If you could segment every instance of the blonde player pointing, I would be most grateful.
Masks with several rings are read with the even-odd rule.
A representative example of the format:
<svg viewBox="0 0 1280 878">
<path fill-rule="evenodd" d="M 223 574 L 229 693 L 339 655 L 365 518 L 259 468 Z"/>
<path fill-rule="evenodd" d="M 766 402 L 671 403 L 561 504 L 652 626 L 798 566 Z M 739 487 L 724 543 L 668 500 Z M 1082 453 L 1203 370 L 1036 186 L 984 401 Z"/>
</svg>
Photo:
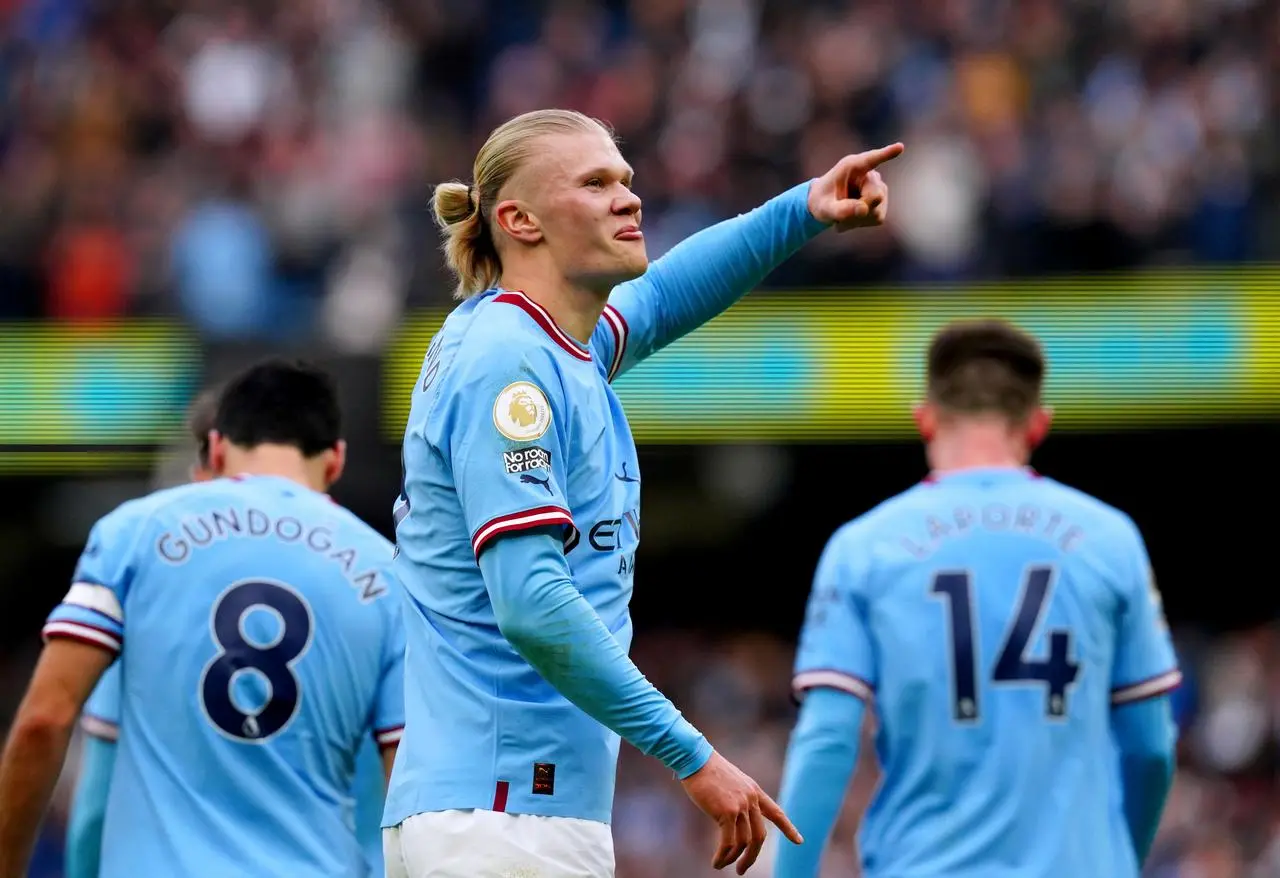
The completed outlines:
<svg viewBox="0 0 1280 878">
<path fill-rule="evenodd" d="M 756 860 L 771 820 L 796 844 L 802 839 L 774 801 L 726 759 L 642 676 L 627 655 L 632 635 L 629 605 L 640 518 L 639 463 L 629 427 L 611 380 L 727 308 L 811 238 L 832 226 L 842 230 L 884 222 L 889 194 L 875 167 L 902 152 L 901 144 L 844 158 L 823 177 L 802 183 L 755 210 L 696 234 L 650 265 L 632 172 L 605 126 L 577 113 L 549 109 L 514 118 L 494 131 L 475 158 L 473 183 L 441 185 L 434 200 L 462 301 L 430 344 L 414 394 L 403 450 L 404 485 L 395 510 L 399 551 L 395 572 L 406 588 L 406 727 L 394 769 L 385 816 L 388 874 L 416 878 L 479 878 L 517 873 L 559 878 L 613 875 L 614 861 L 610 829 L 619 735 L 672 769 L 693 801 L 721 827 L 714 867 L 736 863 L 740 875 Z"/>
</svg>

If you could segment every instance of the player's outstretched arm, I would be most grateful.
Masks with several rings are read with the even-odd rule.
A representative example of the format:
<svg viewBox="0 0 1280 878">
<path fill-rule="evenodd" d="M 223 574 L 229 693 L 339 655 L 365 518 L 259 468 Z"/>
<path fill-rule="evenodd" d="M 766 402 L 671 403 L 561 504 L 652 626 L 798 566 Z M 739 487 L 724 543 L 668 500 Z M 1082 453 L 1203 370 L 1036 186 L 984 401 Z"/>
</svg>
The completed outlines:
<svg viewBox="0 0 1280 878">
<path fill-rule="evenodd" d="M 641 752 L 659 759 L 682 779 L 695 802 L 722 826 L 722 844 L 715 861 L 716 869 L 738 860 L 740 875 L 754 859 L 765 838 L 764 819 L 771 819 L 799 841 L 786 818 L 755 782 L 714 753 L 710 744 L 640 672 L 594 610 L 574 586 L 559 536 L 546 529 L 529 529 L 494 539 L 480 554 L 479 562 L 500 630 L 520 655 L 547 681 L 580 709 L 636 746 Z"/>
<path fill-rule="evenodd" d="M 788 747 L 779 802 L 810 843 L 800 846 L 780 846 L 775 857 L 774 878 L 815 878 L 819 875 L 822 853 L 837 819 L 858 757 L 859 739 L 865 708 L 864 702 L 855 695 L 835 689 L 817 688 L 808 691 Z"/>
<path fill-rule="evenodd" d="M 116 756 L 116 743 L 91 735 L 86 738 L 66 835 L 66 878 L 96 878 L 99 874 L 102 834 L 110 783 Z"/>
<path fill-rule="evenodd" d="M 621 318 L 604 338 L 607 344 L 622 346 L 621 356 L 614 357 L 621 372 L 718 315 L 758 285 L 769 273 L 824 229 L 834 226 L 838 231 L 882 224 L 888 215 L 888 190 L 876 167 L 902 153 L 901 143 L 846 157 L 821 177 L 796 186 L 746 214 L 721 222 L 690 237 L 651 264 L 645 276 L 616 288 L 609 301 Z"/>
<path fill-rule="evenodd" d="M 59 639 L 50 641 L 42 652 L 30 685 L 14 719 L 0 762 L 0 878 L 22 878 L 64 760 L 74 725 L 93 687 L 114 658 L 114 653 L 87 643 Z"/>
</svg>

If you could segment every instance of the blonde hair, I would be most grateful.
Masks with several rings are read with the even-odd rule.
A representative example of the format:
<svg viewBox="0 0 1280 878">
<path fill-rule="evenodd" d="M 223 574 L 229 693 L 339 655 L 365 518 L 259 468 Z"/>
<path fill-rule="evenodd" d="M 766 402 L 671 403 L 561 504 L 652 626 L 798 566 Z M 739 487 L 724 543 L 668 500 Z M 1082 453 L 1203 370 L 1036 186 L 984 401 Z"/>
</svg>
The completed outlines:
<svg viewBox="0 0 1280 878">
<path fill-rule="evenodd" d="M 613 133 L 605 123 L 575 111 L 546 108 L 514 117 L 493 130 L 477 154 L 473 166 L 473 184 L 454 181 L 438 184 L 433 193 L 433 212 L 445 238 L 443 245 L 446 262 L 457 279 L 455 298 L 461 299 L 494 286 L 501 276 L 502 266 L 490 226 L 493 206 L 497 203 L 500 190 L 533 154 L 534 141 L 547 134 L 603 133 L 613 139 Z"/>
</svg>

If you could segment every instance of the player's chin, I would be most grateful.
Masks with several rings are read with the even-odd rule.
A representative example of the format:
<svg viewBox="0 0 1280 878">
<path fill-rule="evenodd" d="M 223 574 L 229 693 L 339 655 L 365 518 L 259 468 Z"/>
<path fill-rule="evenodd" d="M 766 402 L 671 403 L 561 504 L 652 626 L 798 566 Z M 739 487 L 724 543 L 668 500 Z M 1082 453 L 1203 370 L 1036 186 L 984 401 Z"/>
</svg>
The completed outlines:
<svg viewBox="0 0 1280 878">
<path fill-rule="evenodd" d="M 610 254 L 614 257 L 581 272 L 578 279 L 590 286 L 606 290 L 610 290 L 618 285 L 635 279 L 643 275 L 647 270 L 648 264 L 647 255 L 642 245 L 638 248 L 634 248 L 632 253 Z"/>
<path fill-rule="evenodd" d="M 625 276 L 622 280 L 630 280 L 642 275 L 647 271 L 648 263 L 647 250 L 643 238 L 620 240 L 615 241 L 621 247 L 618 256 L 618 273 Z"/>
</svg>

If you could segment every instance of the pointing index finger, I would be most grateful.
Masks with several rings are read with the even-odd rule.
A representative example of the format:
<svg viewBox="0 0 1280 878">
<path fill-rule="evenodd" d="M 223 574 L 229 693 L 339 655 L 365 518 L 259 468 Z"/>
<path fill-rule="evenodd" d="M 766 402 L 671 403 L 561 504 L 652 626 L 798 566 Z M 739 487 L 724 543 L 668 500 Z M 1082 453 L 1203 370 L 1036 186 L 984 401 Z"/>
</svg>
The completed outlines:
<svg viewBox="0 0 1280 878">
<path fill-rule="evenodd" d="M 862 153 L 856 157 L 858 167 L 865 172 L 873 169 L 884 163 L 890 161 L 905 152 L 905 145 L 899 142 L 881 148 Z"/>
<path fill-rule="evenodd" d="M 760 800 L 760 809 L 763 816 L 776 825 L 793 844 L 803 844 L 802 836 L 776 802 L 766 794 L 762 794 Z"/>
</svg>

